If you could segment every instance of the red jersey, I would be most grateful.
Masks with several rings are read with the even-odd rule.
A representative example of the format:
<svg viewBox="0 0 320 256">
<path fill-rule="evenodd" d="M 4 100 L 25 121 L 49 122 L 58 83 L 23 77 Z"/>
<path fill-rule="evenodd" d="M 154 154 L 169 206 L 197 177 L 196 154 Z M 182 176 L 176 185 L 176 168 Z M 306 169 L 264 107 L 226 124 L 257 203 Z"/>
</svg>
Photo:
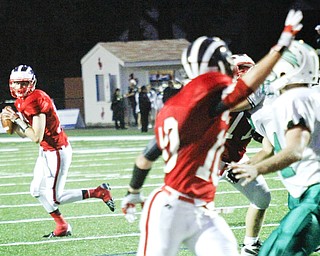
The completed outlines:
<svg viewBox="0 0 320 256">
<path fill-rule="evenodd" d="M 250 94 L 252 91 L 239 79 L 235 88 L 228 87 L 232 82 L 231 78 L 220 73 L 214 72 L 201 75 L 194 79 L 182 89 L 179 93 L 168 100 L 157 116 L 155 127 L 155 132 L 158 146 L 162 151 L 162 155 L 166 163 L 165 168 L 165 184 L 180 192 L 189 196 L 195 198 L 210 202 L 214 199 L 218 177 L 218 171 L 221 154 L 224 150 L 225 134 L 228 129 L 229 115 L 229 110 L 215 116 L 209 114 L 215 112 L 215 107 L 223 101 L 229 108 L 234 106 Z"/>
<path fill-rule="evenodd" d="M 252 127 L 248 120 L 245 112 L 235 112 L 230 114 L 231 117 L 230 122 L 230 126 L 227 132 L 225 146 L 225 150 L 221 157 L 222 161 L 230 163 L 231 161 L 237 162 L 241 159 L 246 152 L 247 146 L 251 140 L 252 136 Z"/>
<path fill-rule="evenodd" d="M 40 146 L 45 150 L 53 151 L 59 149 L 63 146 L 68 146 L 68 141 L 67 136 L 61 127 L 59 118 L 57 114 L 56 108 L 51 99 L 44 91 L 37 89 L 24 99 L 20 99 L 20 98 L 15 101 L 15 106 L 17 109 L 29 123 L 32 126 L 33 116 L 38 115 L 42 113 L 46 115 L 46 125 L 43 139 L 40 143 Z"/>
</svg>

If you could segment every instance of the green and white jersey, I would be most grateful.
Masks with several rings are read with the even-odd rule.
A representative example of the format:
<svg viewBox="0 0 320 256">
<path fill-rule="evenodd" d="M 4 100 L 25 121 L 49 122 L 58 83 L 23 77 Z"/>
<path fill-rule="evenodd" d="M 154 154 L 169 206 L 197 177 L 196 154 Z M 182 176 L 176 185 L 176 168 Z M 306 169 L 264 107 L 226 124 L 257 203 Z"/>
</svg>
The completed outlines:
<svg viewBox="0 0 320 256">
<path fill-rule="evenodd" d="M 301 161 L 294 163 L 288 167 L 278 172 L 283 183 L 293 198 L 299 198 L 309 186 L 320 182 L 320 88 L 296 88 L 288 91 L 281 95 L 270 105 L 266 105 L 260 110 L 253 114 L 253 120 L 256 130 L 263 136 L 267 137 L 274 147 L 276 153 L 286 147 L 285 136 L 287 130 L 298 124 L 305 126 L 311 133 L 311 140 L 308 146 L 303 153 L 303 157 Z"/>
</svg>

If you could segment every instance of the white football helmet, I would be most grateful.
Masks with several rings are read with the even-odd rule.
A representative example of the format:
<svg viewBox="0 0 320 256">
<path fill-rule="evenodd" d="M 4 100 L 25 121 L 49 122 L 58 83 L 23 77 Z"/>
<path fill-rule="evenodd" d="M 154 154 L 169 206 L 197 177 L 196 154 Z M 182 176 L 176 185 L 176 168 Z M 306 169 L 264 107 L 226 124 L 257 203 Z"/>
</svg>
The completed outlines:
<svg viewBox="0 0 320 256">
<path fill-rule="evenodd" d="M 234 71 L 233 69 L 234 75 L 237 79 L 238 78 L 242 76 L 248 71 L 255 65 L 255 62 L 246 54 L 233 54 L 232 57 L 234 64 Z"/>
<path fill-rule="evenodd" d="M 231 56 L 232 54 L 224 41 L 217 37 L 210 38 L 205 36 L 201 36 L 192 43 L 184 50 L 182 54 L 181 61 L 188 77 L 192 79 L 202 74 L 212 71 L 220 72 L 229 76 L 233 77 L 233 62 Z"/>
<path fill-rule="evenodd" d="M 37 81 L 33 70 L 30 66 L 24 65 L 20 65 L 16 67 L 11 71 L 11 72 L 9 80 L 9 84 L 11 95 L 15 98 L 24 98 L 30 94 L 35 90 L 36 82 Z"/>
<path fill-rule="evenodd" d="M 294 40 L 291 44 L 289 48 L 283 53 L 281 58 L 273 68 L 271 73 L 266 79 L 266 83 L 270 84 L 274 91 L 281 90 L 286 86 L 290 84 L 302 83 L 312 85 L 316 84 L 318 80 L 319 74 L 319 59 L 315 49 L 310 46 L 302 41 Z"/>
</svg>

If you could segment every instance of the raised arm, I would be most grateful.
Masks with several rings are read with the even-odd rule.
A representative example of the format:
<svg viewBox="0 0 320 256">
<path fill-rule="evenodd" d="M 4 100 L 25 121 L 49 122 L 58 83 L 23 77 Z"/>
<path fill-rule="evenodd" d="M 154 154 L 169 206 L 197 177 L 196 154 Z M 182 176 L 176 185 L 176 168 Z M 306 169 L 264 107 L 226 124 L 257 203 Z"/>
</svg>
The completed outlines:
<svg viewBox="0 0 320 256">
<path fill-rule="evenodd" d="M 234 89 L 234 93 L 231 93 L 225 97 L 223 101 L 217 109 L 215 113 L 220 113 L 227 109 L 233 108 L 234 107 L 243 100 L 251 93 L 257 89 L 264 81 L 271 71 L 274 66 L 281 57 L 283 51 L 290 46 L 291 42 L 293 41 L 296 34 L 301 30 L 302 26 L 300 23 L 303 17 L 302 13 L 299 9 L 298 11 L 290 10 L 287 16 L 284 29 L 276 45 L 272 47 L 271 51 L 258 62 L 253 68 L 242 77 L 238 79 Z"/>
</svg>

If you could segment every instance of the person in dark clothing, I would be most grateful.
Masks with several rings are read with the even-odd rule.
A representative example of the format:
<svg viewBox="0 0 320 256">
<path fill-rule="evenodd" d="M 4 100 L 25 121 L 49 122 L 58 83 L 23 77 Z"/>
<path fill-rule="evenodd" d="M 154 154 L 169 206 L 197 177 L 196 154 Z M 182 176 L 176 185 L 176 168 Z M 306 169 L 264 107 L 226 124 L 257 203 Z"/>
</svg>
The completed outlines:
<svg viewBox="0 0 320 256">
<path fill-rule="evenodd" d="M 115 123 L 115 128 L 118 129 L 126 129 L 125 124 L 124 118 L 125 112 L 125 107 L 124 100 L 120 92 L 120 90 L 121 89 L 117 88 L 114 93 L 112 99 L 111 110 L 113 111 L 113 115 L 112 119 Z"/>
<path fill-rule="evenodd" d="M 141 132 L 148 132 L 149 118 L 149 114 L 151 110 L 151 103 L 150 101 L 147 92 L 148 94 L 147 88 L 146 86 L 142 86 L 139 95 L 139 104 L 141 119 Z"/>
<path fill-rule="evenodd" d="M 179 92 L 181 88 L 179 89 L 175 88 L 173 83 L 174 82 L 170 80 L 168 83 L 168 86 L 164 89 L 163 94 L 163 103 L 164 103 L 170 98 Z"/>
<path fill-rule="evenodd" d="M 135 95 L 137 92 L 137 90 L 135 80 L 131 80 L 128 88 L 128 92 L 126 95 L 127 98 L 131 109 L 131 112 L 132 114 L 129 113 L 129 124 L 130 124 L 133 115 L 134 120 L 134 124 L 132 125 L 137 126 L 138 124 L 138 119 L 136 111 L 136 104 Z"/>
</svg>

